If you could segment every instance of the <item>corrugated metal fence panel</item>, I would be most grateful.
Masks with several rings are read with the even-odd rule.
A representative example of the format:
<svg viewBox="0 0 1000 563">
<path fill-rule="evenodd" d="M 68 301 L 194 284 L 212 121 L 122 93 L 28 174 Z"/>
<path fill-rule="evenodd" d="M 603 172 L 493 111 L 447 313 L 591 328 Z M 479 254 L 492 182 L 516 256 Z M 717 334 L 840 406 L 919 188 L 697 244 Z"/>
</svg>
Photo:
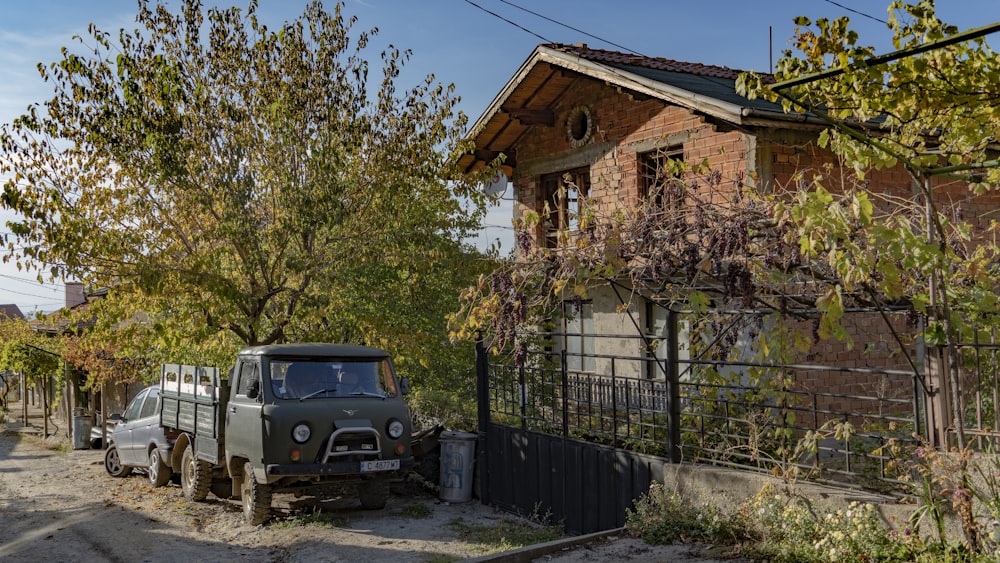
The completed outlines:
<svg viewBox="0 0 1000 563">
<path fill-rule="evenodd" d="M 491 504 L 516 513 L 549 518 L 551 522 L 562 522 L 568 534 L 583 534 L 619 527 L 625 524 L 626 508 L 631 508 L 635 499 L 647 491 L 653 481 L 661 482 L 666 459 L 627 451 L 601 445 L 490 423 L 488 430 L 488 464 Z"/>
</svg>

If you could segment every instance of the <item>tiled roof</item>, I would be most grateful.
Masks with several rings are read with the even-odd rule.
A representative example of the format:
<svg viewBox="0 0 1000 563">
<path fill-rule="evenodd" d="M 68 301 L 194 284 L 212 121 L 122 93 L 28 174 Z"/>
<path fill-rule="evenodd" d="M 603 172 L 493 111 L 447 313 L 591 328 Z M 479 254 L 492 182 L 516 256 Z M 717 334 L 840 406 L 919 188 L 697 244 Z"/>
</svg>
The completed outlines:
<svg viewBox="0 0 1000 563">
<path fill-rule="evenodd" d="M 735 80 L 741 73 L 746 71 L 724 67 L 679 61 L 658 57 L 650 57 L 642 55 L 590 48 L 584 45 L 548 44 L 547 47 L 567 53 L 576 55 L 591 61 L 619 65 L 633 66 L 701 76 Z"/>
<path fill-rule="evenodd" d="M 737 79 L 743 70 L 705 64 L 676 61 L 670 59 L 644 56 L 590 48 L 584 45 L 549 44 L 542 46 L 555 51 L 647 79 L 669 87 L 678 88 L 685 92 L 717 100 L 743 108 L 782 112 L 781 105 L 759 98 L 751 100 L 737 93 L 735 85 Z M 773 82 L 773 77 L 765 72 L 762 77 L 765 82 Z"/>
<path fill-rule="evenodd" d="M 0 304 L 0 318 L 5 317 L 11 319 L 23 319 L 24 315 L 16 304 Z"/>
</svg>

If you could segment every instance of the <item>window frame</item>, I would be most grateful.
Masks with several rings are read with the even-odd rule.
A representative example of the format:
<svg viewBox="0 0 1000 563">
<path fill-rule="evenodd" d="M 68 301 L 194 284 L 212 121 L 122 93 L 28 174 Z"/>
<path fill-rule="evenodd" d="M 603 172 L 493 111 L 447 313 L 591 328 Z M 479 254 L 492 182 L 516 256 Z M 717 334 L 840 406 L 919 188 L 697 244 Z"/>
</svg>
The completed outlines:
<svg viewBox="0 0 1000 563">
<path fill-rule="evenodd" d="M 590 166 L 585 166 L 542 175 L 539 181 L 541 196 L 538 212 L 543 217 L 542 226 L 542 234 L 547 248 L 554 248 L 558 246 L 559 235 L 564 232 L 576 233 L 579 229 L 579 219 L 581 212 L 581 203 L 590 193 Z M 555 222 L 551 220 L 555 215 Z"/>
<path fill-rule="evenodd" d="M 563 306 L 563 349 L 566 353 L 566 366 L 568 371 L 580 373 L 596 373 L 596 348 L 594 306 L 592 301 L 564 301 Z"/>
<path fill-rule="evenodd" d="M 670 181 L 682 180 L 682 174 L 675 172 L 670 174 L 666 174 L 667 160 L 684 163 L 684 154 L 683 145 L 674 145 L 669 147 L 638 153 L 638 161 L 640 185 L 640 200 L 644 202 L 652 199 L 653 206 L 657 209 L 678 208 L 683 204 L 683 198 L 667 198 Z"/>
</svg>

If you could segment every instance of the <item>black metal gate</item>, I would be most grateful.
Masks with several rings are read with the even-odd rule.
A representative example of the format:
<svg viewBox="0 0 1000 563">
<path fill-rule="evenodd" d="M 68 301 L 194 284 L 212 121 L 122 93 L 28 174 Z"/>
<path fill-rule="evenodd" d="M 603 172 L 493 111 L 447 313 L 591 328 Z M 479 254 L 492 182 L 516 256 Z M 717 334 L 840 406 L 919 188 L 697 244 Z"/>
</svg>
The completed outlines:
<svg viewBox="0 0 1000 563">
<path fill-rule="evenodd" d="M 530 515 L 552 522 L 561 522 L 568 534 L 581 534 L 624 526 L 626 510 L 655 481 L 662 481 L 663 470 L 668 461 L 662 458 L 639 454 L 607 446 L 491 423 L 486 434 L 486 451 L 481 453 L 488 461 L 480 466 L 480 471 L 488 475 L 482 489 L 490 495 L 482 501 L 513 512 Z"/>
</svg>

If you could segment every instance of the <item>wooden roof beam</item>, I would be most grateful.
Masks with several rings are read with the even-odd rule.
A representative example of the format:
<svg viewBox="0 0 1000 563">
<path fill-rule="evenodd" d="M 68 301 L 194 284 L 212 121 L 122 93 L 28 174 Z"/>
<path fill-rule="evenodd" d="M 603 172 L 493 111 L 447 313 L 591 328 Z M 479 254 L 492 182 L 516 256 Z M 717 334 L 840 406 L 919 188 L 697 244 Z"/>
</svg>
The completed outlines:
<svg viewBox="0 0 1000 563">
<path fill-rule="evenodd" d="M 506 106 L 501 108 L 503 112 L 519 122 L 522 126 L 541 125 L 551 127 L 555 125 L 555 117 L 552 110 L 546 109 L 537 110 L 526 108 L 515 108 Z"/>
<path fill-rule="evenodd" d="M 516 166 L 514 155 L 500 151 L 484 149 L 478 149 L 473 152 L 473 155 L 477 161 L 480 161 L 486 164 L 490 164 L 502 154 L 506 154 L 503 165 L 512 167 Z"/>
</svg>

